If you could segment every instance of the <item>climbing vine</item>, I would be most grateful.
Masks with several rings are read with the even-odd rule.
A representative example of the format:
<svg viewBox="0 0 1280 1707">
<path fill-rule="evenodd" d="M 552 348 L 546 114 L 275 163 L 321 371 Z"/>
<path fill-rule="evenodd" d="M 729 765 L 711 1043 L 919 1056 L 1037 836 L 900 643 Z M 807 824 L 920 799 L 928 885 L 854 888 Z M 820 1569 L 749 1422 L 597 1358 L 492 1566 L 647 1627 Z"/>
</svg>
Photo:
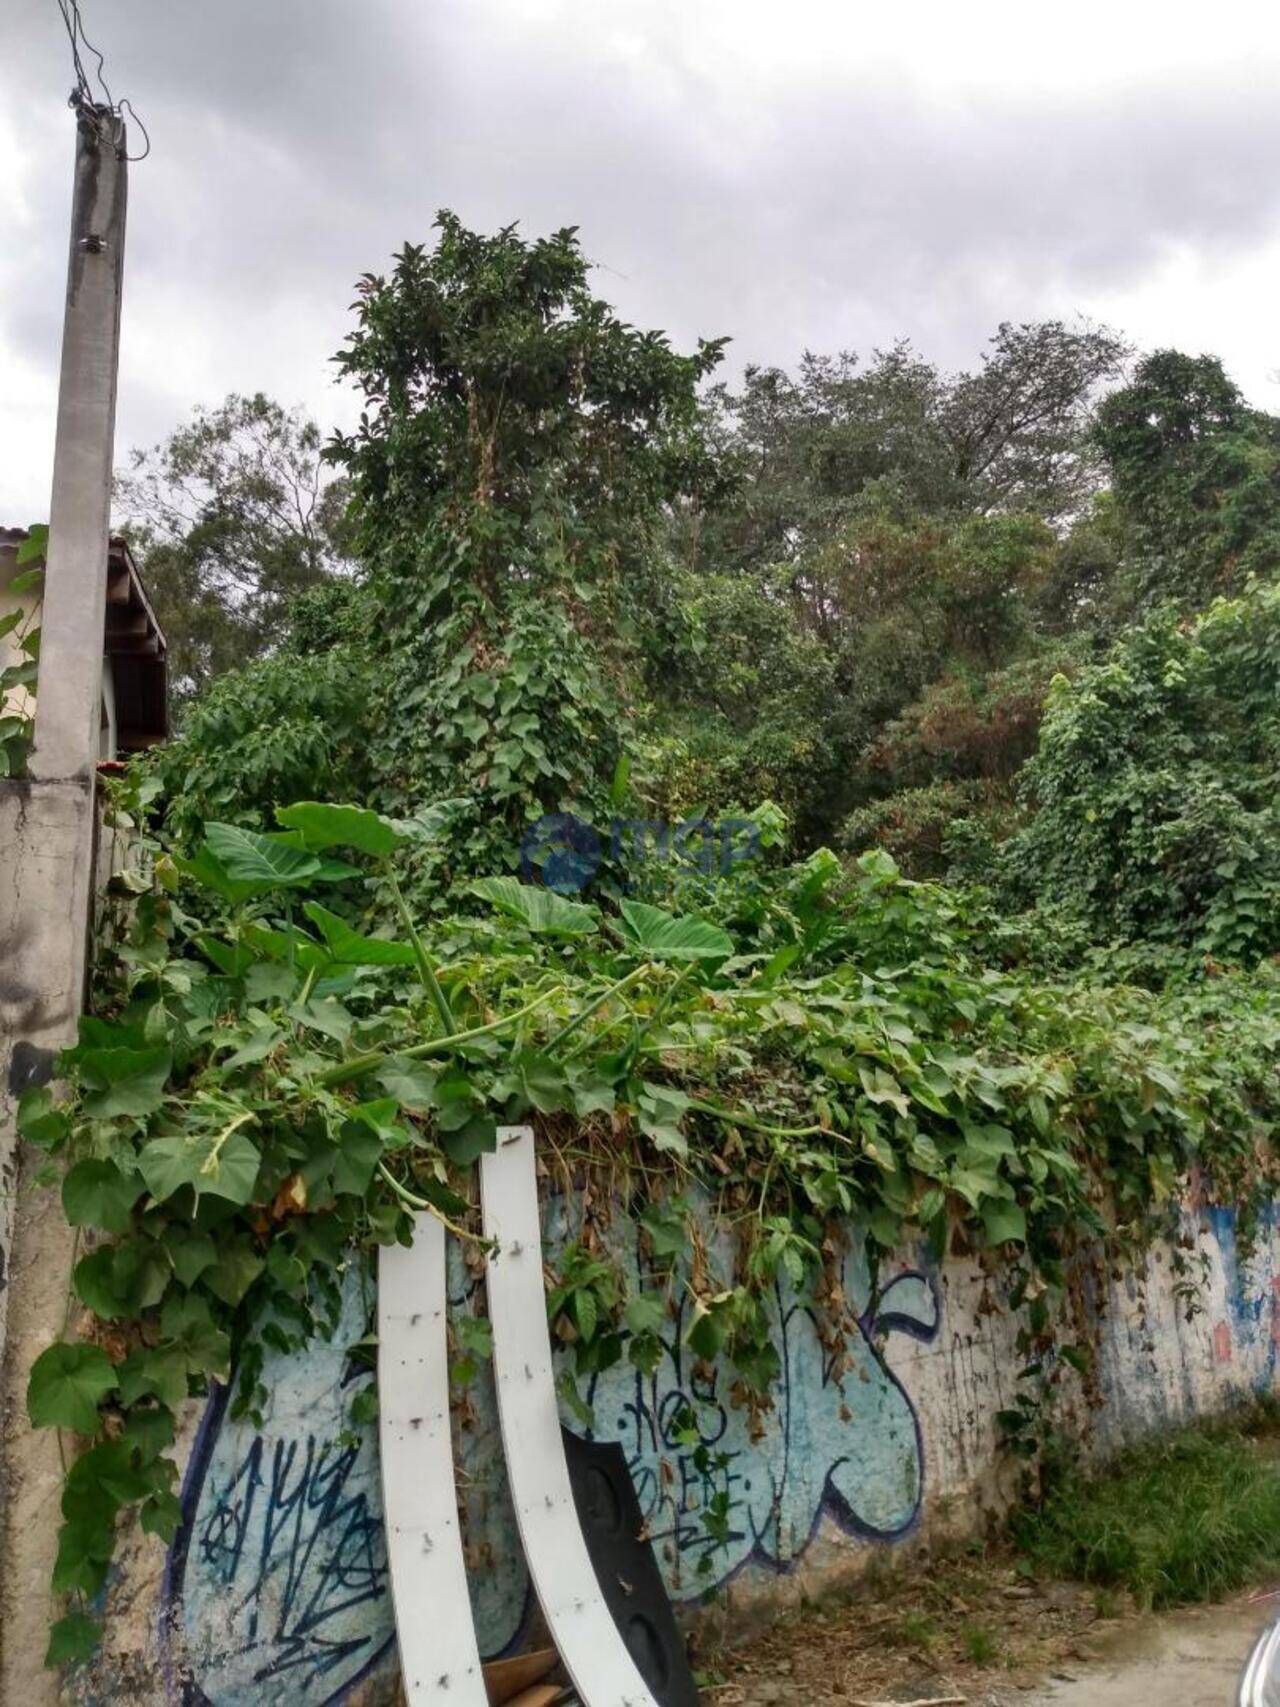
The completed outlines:
<svg viewBox="0 0 1280 1707">
<path fill-rule="evenodd" d="M 17 547 L 16 557 L 19 573 L 11 579 L 4 591 L 18 603 L 6 614 L 0 616 L 0 636 L 17 654 L 17 661 L 0 668 L 0 778 L 23 776 L 34 737 L 34 695 L 38 668 L 40 629 L 35 617 L 40 601 L 22 602 L 42 588 L 48 527 L 42 524 L 31 528 Z"/>
<path fill-rule="evenodd" d="M 729 884 L 692 914 L 624 899 L 611 911 L 503 876 L 462 883 L 427 933 L 398 875 L 442 828 L 438 812 L 397 820 L 359 807 L 300 803 L 281 810 L 275 832 L 211 822 L 190 856 L 159 849 L 106 966 L 99 1001 L 58 1066 L 68 1092 L 28 1091 L 19 1118 L 83 1243 L 72 1280 L 85 1331 L 54 1343 L 32 1366 L 30 1420 L 88 1438 L 66 1477 L 54 1588 L 77 1603 L 53 1628 L 50 1663 L 89 1655 L 99 1634 L 90 1606 L 106 1584 L 120 1513 L 136 1507 L 143 1530 L 168 1538 L 179 1520 L 172 1449 L 177 1408 L 216 1381 L 233 1380 L 236 1411 L 259 1413 L 264 1355 L 335 1329 L 343 1271 L 360 1247 L 409 1239 L 411 1212 L 428 1212 L 475 1241 L 470 1173 L 503 1122 L 534 1120 L 552 1166 L 611 1172 L 619 1202 L 632 1203 L 667 1289 L 635 1295 L 607 1251 L 584 1234 L 563 1252 L 547 1306 L 571 1376 L 626 1358 L 651 1369 L 674 1286 L 692 1291 L 685 1338 L 694 1357 L 731 1363 L 741 1403 L 766 1406 L 778 1367 L 767 1302 L 775 1280 L 815 1287 L 836 1220 L 865 1224 L 872 1258 L 914 1238 L 1008 1267 L 1016 1295 L 1036 1298 L 1049 1322 L 1080 1241 L 1103 1238 L 1119 1253 L 1143 1248 L 1191 1172 L 1246 1210 L 1272 1187 L 1274 1168 L 1261 1141 L 1275 1119 L 1280 995 L 1272 973 L 1158 997 L 1136 989 L 1036 986 L 971 961 L 963 915 L 946 890 L 904 881 L 886 855 L 870 854 L 847 874 L 831 855 Z M 688 1206 L 693 1185 L 740 1235 L 732 1273 L 671 1260 L 706 1248 Z M 478 1329 L 459 1363 L 484 1354 Z"/>
</svg>

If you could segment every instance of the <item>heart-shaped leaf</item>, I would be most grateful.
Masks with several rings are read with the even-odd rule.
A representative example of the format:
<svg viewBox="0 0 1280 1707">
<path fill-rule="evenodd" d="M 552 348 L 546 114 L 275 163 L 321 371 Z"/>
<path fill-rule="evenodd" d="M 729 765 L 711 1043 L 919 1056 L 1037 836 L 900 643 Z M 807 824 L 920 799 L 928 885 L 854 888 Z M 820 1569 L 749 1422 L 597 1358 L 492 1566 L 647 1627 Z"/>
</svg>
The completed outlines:
<svg viewBox="0 0 1280 1707">
<path fill-rule="evenodd" d="M 206 826 L 206 843 L 232 882 L 252 886 L 254 893 L 264 893 L 277 888 L 297 887 L 315 879 L 321 870 L 321 863 L 313 853 L 289 840 L 258 833 L 236 825 L 212 822 Z"/>
<path fill-rule="evenodd" d="M 86 1051 L 79 1056 L 79 1074 L 90 1092 L 83 1099 L 83 1111 L 94 1119 L 107 1119 L 122 1115 L 144 1120 L 164 1102 L 164 1089 L 172 1064 L 172 1055 L 166 1047 L 142 1048 L 105 1048 Z"/>
<path fill-rule="evenodd" d="M 184 1186 L 191 1186 L 198 1196 L 207 1193 L 243 1205 L 252 1199 L 260 1162 L 259 1151 L 243 1132 L 235 1131 L 221 1140 L 212 1132 L 196 1136 L 179 1132 L 156 1139 L 143 1148 L 138 1162 L 149 1192 L 158 1202 L 167 1199 Z"/>
<path fill-rule="evenodd" d="M 337 915 L 314 902 L 304 904 L 303 912 L 321 931 L 330 960 L 338 964 L 354 966 L 413 965 L 416 959 L 412 947 L 406 943 L 362 936 Z"/>
<path fill-rule="evenodd" d="M 333 847 L 350 847 L 378 858 L 388 858 L 404 838 L 392 822 L 374 811 L 351 805 L 335 805 L 312 802 L 301 802 L 277 810 L 276 817 L 281 825 L 300 833 L 308 850 L 320 851 Z"/>
<path fill-rule="evenodd" d="M 116 1374 L 104 1350 L 96 1345 L 58 1342 L 49 1347 L 33 1364 L 28 1382 L 27 1401 L 28 1416 L 34 1426 L 64 1427 L 82 1434 L 93 1434 L 97 1429 L 99 1401 L 117 1387 Z"/>
<path fill-rule="evenodd" d="M 649 958 L 663 960 L 712 961 L 725 959 L 735 951 L 732 939 L 720 928 L 698 918 L 673 915 L 662 909 L 637 901 L 623 900 L 620 904 L 621 928 L 624 938 L 641 949 Z"/>
<path fill-rule="evenodd" d="M 118 1235 L 128 1231 L 132 1221 L 132 1208 L 144 1189 L 143 1180 L 135 1173 L 124 1174 L 109 1160 L 85 1159 L 75 1164 L 63 1180 L 62 1197 L 64 1212 L 69 1223 L 74 1226 L 93 1226 Z"/>
<path fill-rule="evenodd" d="M 599 917 L 595 909 L 581 903 L 570 902 L 552 890 L 522 883 L 512 877 L 481 878 L 468 885 L 469 892 L 491 903 L 500 911 L 534 933 L 567 937 L 587 934 L 597 929 Z"/>
</svg>

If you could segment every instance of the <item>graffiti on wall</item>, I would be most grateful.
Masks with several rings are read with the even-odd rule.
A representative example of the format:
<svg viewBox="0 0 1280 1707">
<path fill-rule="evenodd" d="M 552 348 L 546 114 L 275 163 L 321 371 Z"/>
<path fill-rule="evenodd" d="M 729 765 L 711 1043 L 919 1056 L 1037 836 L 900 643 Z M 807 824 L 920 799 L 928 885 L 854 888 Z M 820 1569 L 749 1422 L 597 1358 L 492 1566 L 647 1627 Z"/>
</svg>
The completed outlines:
<svg viewBox="0 0 1280 1707">
<path fill-rule="evenodd" d="M 350 1363 L 346 1349 L 364 1334 L 367 1307 L 360 1275 L 351 1277 L 341 1323 L 332 1342 L 318 1341 L 296 1356 L 271 1358 L 263 1375 L 269 1394 L 260 1426 L 229 1417 L 225 1388 L 211 1398 L 193 1448 L 183 1495 L 183 1520 L 167 1561 L 162 1629 L 173 1698 L 190 1704 L 260 1703 L 274 1707 L 336 1700 L 391 1653 L 394 1638 L 375 1444 L 369 1429 L 351 1430 L 350 1401 L 371 1373 Z"/>
<path fill-rule="evenodd" d="M 172 1697 L 192 1706 L 312 1707 L 340 1700 L 380 1666 L 393 1666 L 393 1633 L 374 1427 L 352 1430 L 349 1409 L 355 1385 L 371 1377 L 351 1365 L 344 1350 L 366 1331 L 369 1307 L 367 1282 L 351 1276 L 340 1333 L 298 1355 L 269 1357 L 263 1378 L 270 1394 L 260 1427 L 229 1417 L 223 1393 L 210 1401 L 188 1468 L 180 1530 L 169 1553 L 163 1618 Z M 683 1322 L 674 1320 L 658 1369 L 644 1376 L 624 1362 L 594 1379 L 588 1391 L 595 1435 L 623 1445 L 667 1587 L 675 1599 L 691 1599 L 748 1567 L 783 1571 L 805 1552 L 824 1515 L 859 1536 L 889 1541 L 908 1532 L 919 1510 L 924 1476 L 922 1437 L 910 1398 L 884 1358 L 884 1342 L 895 1332 L 930 1340 L 938 1328 L 937 1290 L 923 1272 L 901 1272 L 875 1292 L 857 1240 L 844 1258 L 843 1289 L 850 1311 L 842 1357 L 822 1342 L 813 1310 L 783 1286 L 773 1300 L 783 1372 L 773 1408 L 752 1418 L 729 1398 L 729 1374 L 698 1366 L 682 1343 Z M 470 1391 L 457 1451 L 474 1615 L 485 1657 L 510 1649 L 525 1625 L 531 1598 L 502 1469 L 493 1383 L 483 1376 Z M 475 1286 L 459 1260 L 449 1276 L 452 1308 L 472 1308 Z M 548 1243 L 565 1236 L 563 1207 L 555 1200 L 548 1208 Z M 633 1242 L 622 1253 L 639 1285 L 650 1285 Z"/>
</svg>

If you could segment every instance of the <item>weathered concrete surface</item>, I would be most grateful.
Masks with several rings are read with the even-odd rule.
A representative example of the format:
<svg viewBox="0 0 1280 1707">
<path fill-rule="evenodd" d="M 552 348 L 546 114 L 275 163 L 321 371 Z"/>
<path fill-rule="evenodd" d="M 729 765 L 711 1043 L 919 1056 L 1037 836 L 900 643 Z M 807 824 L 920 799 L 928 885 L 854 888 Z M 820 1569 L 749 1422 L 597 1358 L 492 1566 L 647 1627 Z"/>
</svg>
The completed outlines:
<svg viewBox="0 0 1280 1707">
<path fill-rule="evenodd" d="M 1274 1598 L 1237 1601 L 1220 1606 L 1188 1609 L 1123 1626 L 1091 1644 L 1101 1652 L 1097 1663 L 1071 1666 L 1070 1672 L 1030 1695 L 1021 1694 L 1015 1698 L 1029 1707 L 1196 1707 L 1231 1707 L 1245 1660 L 1258 1634 L 1280 1609 Z"/>
<path fill-rule="evenodd" d="M 62 1471 L 56 1433 L 30 1430 L 25 1413 L 26 1378 L 32 1362 L 62 1330 L 74 1240 L 55 1193 L 32 1191 L 29 1182 L 38 1158 L 15 1142 L 11 1117 L 20 1091 L 48 1079 L 57 1050 L 69 1039 L 82 1007 L 84 935 L 80 921 L 88 915 L 93 885 L 92 794 L 74 783 L 0 783 L 0 1193 L 0 1250 L 8 1280 L 0 1299 L 7 1306 L 0 1380 L 0 1575 L 0 1701 L 31 1707 L 56 1699 L 55 1679 L 43 1669 L 43 1648 L 50 1619 L 49 1577 L 56 1549 Z M 87 816 L 91 835 L 81 834 Z"/>
</svg>

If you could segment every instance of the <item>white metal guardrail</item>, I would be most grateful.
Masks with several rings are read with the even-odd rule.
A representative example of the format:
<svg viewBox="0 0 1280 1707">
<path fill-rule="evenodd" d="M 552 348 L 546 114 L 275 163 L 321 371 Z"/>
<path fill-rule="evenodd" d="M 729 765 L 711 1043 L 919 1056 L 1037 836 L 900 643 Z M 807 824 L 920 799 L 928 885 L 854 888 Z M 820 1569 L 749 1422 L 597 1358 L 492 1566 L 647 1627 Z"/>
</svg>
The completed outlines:
<svg viewBox="0 0 1280 1707">
<path fill-rule="evenodd" d="M 413 1707 L 446 1702 L 451 1707 L 487 1707 L 487 1696 L 471 1613 L 457 1507 L 450 1426 L 444 1229 L 431 1214 L 416 1215 L 413 1247 L 382 1247 L 378 1264 L 379 1433 L 384 1514 L 392 1590 L 406 1701 Z"/>
</svg>

